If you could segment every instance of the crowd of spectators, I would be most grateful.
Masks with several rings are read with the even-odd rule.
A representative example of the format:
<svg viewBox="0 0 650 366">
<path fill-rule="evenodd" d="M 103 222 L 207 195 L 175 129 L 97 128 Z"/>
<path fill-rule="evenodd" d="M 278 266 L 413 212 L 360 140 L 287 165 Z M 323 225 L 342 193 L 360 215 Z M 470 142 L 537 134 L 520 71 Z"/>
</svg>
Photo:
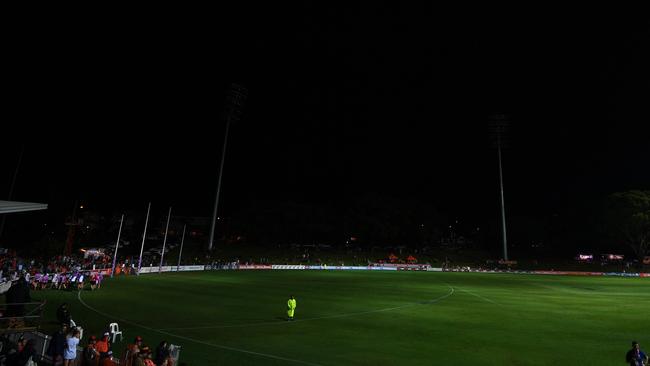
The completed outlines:
<svg viewBox="0 0 650 366">
<path fill-rule="evenodd" d="M 37 354 L 34 339 L 27 340 L 21 336 L 16 343 L 16 348 L 11 350 L 10 352 L 7 352 L 3 363 L 7 366 L 21 366 L 28 365 L 28 362 L 33 361 L 37 358 Z"/>
<path fill-rule="evenodd" d="M 64 322 L 59 330 L 53 334 L 47 353 L 51 358 L 54 365 L 105 366 L 170 366 L 174 365 L 170 344 L 166 341 L 160 342 L 154 351 L 144 343 L 143 338 L 139 336 L 135 337 L 133 343 L 128 344 L 119 358 L 115 356 L 110 333 L 106 330 L 99 339 L 94 335 L 90 335 L 82 351 L 77 353 L 80 335 L 79 329 Z"/>
<path fill-rule="evenodd" d="M 143 342 L 143 338 L 139 336 L 135 337 L 134 342 L 127 345 L 118 360 L 114 354 L 112 339 L 108 328 L 99 338 L 94 335 L 88 336 L 86 344 L 81 351 L 77 352 L 83 328 L 78 327 L 72 319 L 67 303 L 63 303 L 57 310 L 57 320 L 62 326 L 53 334 L 46 354 L 52 359 L 54 365 L 107 366 L 119 365 L 134 366 L 173 366 L 174 362 L 170 346 L 166 341 L 162 341 L 154 351 Z"/>
<path fill-rule="evenodd" d="M 0 257 L 0 284 L 7 284 L 2 288 L 6 291 L 7 303 L 24 303 L 30 301 L 29 295 L 24 295 L 26 287 L 32 290 L 54 289 L 59 290 L 84 290 L 88 285 L 91 290 L 100 289 L 104 278 L 103 267 L 91 260 L 86 260 L 82 258 L 69 256 L 58 256 L 47 261 L 25 260 L 14 255 L 6 253 Z M 20 316 L 20 312 L 12 312 L 17 307 L 10 307 L 8 314 Z"/>
</svg>

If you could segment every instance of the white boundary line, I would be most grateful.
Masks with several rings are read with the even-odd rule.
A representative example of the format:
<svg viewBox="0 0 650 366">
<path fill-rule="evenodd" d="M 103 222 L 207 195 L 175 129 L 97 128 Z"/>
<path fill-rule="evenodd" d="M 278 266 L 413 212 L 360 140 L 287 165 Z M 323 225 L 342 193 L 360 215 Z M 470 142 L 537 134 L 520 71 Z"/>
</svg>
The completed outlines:
<svg viewBox="0 0 650 366">
<path fill-rule="evenodd" d="M 274 355 L 256 352 L 222 345 L 207 342 L 171 333 L 156 329 L 130 321 L 116 317 L 98 310 L 85 303 L 81 297 L 81 290 L 78 293 L 78 299 L 83 306 L 90 310 L 110 319 L 114 319 L 124 323 L 130 324 L 144 329 L 162 334 L 204 345 L 226 350 L 248 354 L 272 359 L 313 366 L 321 366 L 323 365 L 283 357 Z"/>
<path fill-rule="evenodd" d="M 455 288 L 468 294 L 472 295 L 490 303 L 497 305 L 501 305 L 500 304 L 494 301 L 484 297 L 479 294 L 456 286 Z"/>
<path fill-rule="evenodd" d="M 206 329 L 236 328 L 256 326 L 273 325 L 285 325 L 293 323 L 327 319 L 341 318 L 383 312 L 396 310 L 417 305 L 432 304 L 440 301 L 452 295 L 455 291 L 453 287 L 448 285 L 450 291 L 446 294 L 432 300 L 414 303 L 410 303 L 396 307 L 386 308 L 368 311 L 348 313 L 325 316 L 310 318 L 296 320 L 292 322 L 282 321 L 252 323 L 246 324 L 224 325 L 209 326 L 187 327 L 164 328 L 160 328 L 157 330 L 183 330 Z"/>
</svg>

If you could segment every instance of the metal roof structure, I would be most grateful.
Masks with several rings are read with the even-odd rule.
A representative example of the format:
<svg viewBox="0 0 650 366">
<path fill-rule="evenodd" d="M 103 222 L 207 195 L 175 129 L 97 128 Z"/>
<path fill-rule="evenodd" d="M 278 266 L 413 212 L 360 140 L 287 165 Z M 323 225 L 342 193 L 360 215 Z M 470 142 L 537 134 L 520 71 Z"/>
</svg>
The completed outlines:
<svg viewBox="0 0 650 366">
<path fill-rule="evenodd" d="M 0 201 L 0 214 L 21 212 L 42 210 L 46 210 L 49 206 L 47 204 L 26 202 L 6 201 Z"/>
</svg>

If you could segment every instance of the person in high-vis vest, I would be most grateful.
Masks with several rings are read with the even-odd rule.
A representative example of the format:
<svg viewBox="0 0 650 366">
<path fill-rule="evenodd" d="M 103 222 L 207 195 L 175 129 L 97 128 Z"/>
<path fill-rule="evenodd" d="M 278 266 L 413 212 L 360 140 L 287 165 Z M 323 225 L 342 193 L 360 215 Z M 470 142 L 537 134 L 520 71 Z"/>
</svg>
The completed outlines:
<svg viewBox="0 0 650 366">
<path fill-rule="evenodd" d="M 293 321 L 294 317 L 294 313 L 297 305 L 296 301 L 293 295 L 291 295 L 287 303 L 288 307 L 287 313 L 288 315 L 288 321 Z"/>
</svg>

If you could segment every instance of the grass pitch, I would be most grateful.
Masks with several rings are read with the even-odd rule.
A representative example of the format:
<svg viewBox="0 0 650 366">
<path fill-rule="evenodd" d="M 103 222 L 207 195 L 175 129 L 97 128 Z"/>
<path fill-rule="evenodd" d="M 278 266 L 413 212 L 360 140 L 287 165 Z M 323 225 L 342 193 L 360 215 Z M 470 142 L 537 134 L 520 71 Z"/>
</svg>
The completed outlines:
<svg viewBox="0 0 650 366">
<path fill-rule="evenodd" d="M 632 340 L 639 340 L 643 349 L 650 350 L 650 279 L 630 278 L 574 277 L 463 273 L 295 271 L 219 271 L 122 277 L 106 281 L 101 290 L 92 292 L 32 291 L 32 298 L 48 300 L 46 327 L 53 329 L 56 309 L 61 302 L 69 302 L 73 319 L 85 328 L 84 338 L 91 334 L 100 335 L 111 320 L 119 323 L 125 339 L 113 347 L 118 353 L 137 335 L 143 336 L 146 344 L 154 347 L 163 339 L 182 346 L 180 361 L 190 365 L 588 365 L 615 365 L 624 363 L 624 356 Z M 286 322 L 286 301 L 292 293 L 297 299 L 296 321 Z"/>
</svg>

